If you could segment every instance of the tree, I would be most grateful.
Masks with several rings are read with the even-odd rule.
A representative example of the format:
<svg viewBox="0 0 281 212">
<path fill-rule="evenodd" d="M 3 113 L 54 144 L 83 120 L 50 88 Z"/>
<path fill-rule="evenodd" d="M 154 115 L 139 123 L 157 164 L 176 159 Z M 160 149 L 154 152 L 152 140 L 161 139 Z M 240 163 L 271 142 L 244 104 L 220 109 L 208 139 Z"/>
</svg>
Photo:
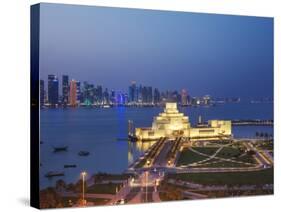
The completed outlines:
<svg viewBox="0 0 281 212">
<path fill-rule="evenodd" d="M 62 191 L 66 189 L 66 183 L 61 179 L 60 179 L 56 181 L 56 190 L 58 191 Z"/>
<path fill-rule="evenodd" d="M 59 194 L 57 194 L 54 188 L 48 187 L 50 188 L 45 189 L 41 191 L 40 192 L 40 208 L 52 208 L 61 207 L 63 206 L 62 201 L 62 199 Z"/>
</svg>

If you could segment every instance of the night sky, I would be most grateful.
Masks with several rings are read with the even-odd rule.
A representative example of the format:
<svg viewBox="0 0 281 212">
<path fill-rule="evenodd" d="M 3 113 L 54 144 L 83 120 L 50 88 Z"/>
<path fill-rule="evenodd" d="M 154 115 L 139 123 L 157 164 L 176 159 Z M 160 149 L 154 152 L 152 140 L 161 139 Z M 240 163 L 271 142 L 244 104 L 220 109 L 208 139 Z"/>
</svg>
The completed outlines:
<svg viewBox="0 0 281 212">
<path fill-rule="evenodd" d="M 46 80 L 48 74 L 58 74 L 61 86 L 61 74 L 67 74 L 72 79 L 91 82 L 95 85 L 101 85 L 108 88 L 127 92 L 130 83 L 133 79 L 139 84 L 156 87 L 162 90 L 179 90 L 183 88 L 187 89 L 192 96 L 209 94 L 217 97 L 238 96 L 245 98 L 273 97 L 273 18 L 215 15 L 195 13 L 112 8 L 87 6 L 77 6 L 53 4 L 41 4 L 40 73 L 42 79 Z"/>
</svg>

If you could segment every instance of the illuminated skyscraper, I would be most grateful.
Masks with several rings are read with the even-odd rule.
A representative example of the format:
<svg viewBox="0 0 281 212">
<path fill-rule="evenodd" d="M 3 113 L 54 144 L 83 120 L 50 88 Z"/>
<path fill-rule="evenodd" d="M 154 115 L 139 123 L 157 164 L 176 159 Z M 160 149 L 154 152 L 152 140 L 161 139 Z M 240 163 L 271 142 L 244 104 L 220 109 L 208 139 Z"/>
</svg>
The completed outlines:
<svg viewBox="0 0 281 212">
<path fill-rule="evenodd" d="M 148 101 L 148 90 L 146 86 L 145 85 L 142 89 L 142 101 L 143 103 L 147 103 Z"/>
<path fill-rule="evenodd" d="M 95 95 L 98 103 L 101 104 L 103 100 L 103 90 L 101 85 L 98 85 L 96 89 L 96 93 L 95 91 L 96 94 Z"/>
<path fill-rule="evenodd" d="M 78 81 L 76 81 L 76 87 L 77 91 L 76 92 L 77 98 L 77 102 L 80 103 L 81 101 L 81 83 Z"/>
<path fill-rule="evenodd" d="M 141 103 L 143 102 L 142 91 L 142 85 L 140 85 L 138 89 L 138 97 L 137 101 Z"/>
<path fill-rule="evenodd" d="M 107 88 L 106 88 L 103 94 L 103 104 L 109 104 L 109 93 Z"/>
<path fill-rule="evenodd" d="M 70 99 L 70 106 L 75 107 L 77 104 L 77 85 L 75 80 L 71 80 L 70 83 L 70 97 L 69 95 Z"/>
<path fill-rule="evenodd" d="M 160 103 L 160 93 L 158 89 L 156 87 L 154 90 L 153 103 L 156 104 Z"/>
<path fill-rule="evenodd" d="M 58 90 L 59 88 L 59 83 L 57 79 L 57 76 L 53 75 L 48 75 L 48 103 L 53 106 L 57 105 L 58 104 L 59 94 Z"/>
<path fill-rule="evenodd" d="M 67 75 L 63 75 L 62 78 L 62 104 L 67 105 L 69 101 L 69 77 Z"/>
<path fill-rule="evenodd" d="M 114 90 L 111 90 L 110 98 L 110 102 L 111 104 L 115 104 L 116 103 L 116 99 L 115 92 Z"/>
<path fill-rule="evenodd" d="M 147 88 L 147 93 L 148 91 L 147 96 L 147 103 L 150 103 L 150 105 L 153 101 L 153 96 L 152 87 L 150 86 L 148 87 Z"/>
<path fill-rule="evenodd" d="M 137 100 L 137 93 L 136 82 L 134 81 L 132 81 L 130 86 L 129 87 L 129 102 L 136 102 Z"/>
<path fill-rule="evenodd" d="M 186 106 L 188 103 L 188 94 L 186 90 L 184 89 L 182 89 L 181 94 L 181 105 Z"/>
</svg>

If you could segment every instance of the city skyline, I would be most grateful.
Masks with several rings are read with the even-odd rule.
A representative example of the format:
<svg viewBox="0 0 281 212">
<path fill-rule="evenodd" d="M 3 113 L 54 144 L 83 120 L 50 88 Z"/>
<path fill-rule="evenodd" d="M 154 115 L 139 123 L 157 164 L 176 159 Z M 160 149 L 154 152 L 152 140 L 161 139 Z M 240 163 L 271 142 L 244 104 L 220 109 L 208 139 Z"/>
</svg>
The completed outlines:
<svg viewBox="0 0 281 212">
<path fill-rule="evenodd" d="M 147 85 L 137 81 L 133 80 L 127 83 L 127 90 L 116 89 L 116 90 L 98 83 L 90 80 L 86 81 L 82 81 L 72 78 L 68 75 L 62 75 L 60 80 L 58 76 L 49 73 L 48 78 L 55 79 L 56 87 L 57 91 L 56 92 L 60 99 L 61 103 L 69 102 L 70 85 L 72 81 L 76 83 L 78 88 L 77 89 L 77 95 L 81 95 L 81 93 L 85 87 L 85 85 L 89 85 L 93 88 L 101 88 L 101 92 L 107 91 L 108 93 L 112 92 L 126 95 L 130 96 L 130 87 L 134 85 L 136 86 L 136 89 L 145 88 L 152 89 L 153 97 L 155 92 L 160 94 L 169 92 L 172 93 L 177 92 L 178 94 L 182 94 L 187 96 L 191 96 L 188 87 L 184 87 L 178 90 L 174 88 L 170 89 L 165 89 L 161 90 L 153 85 Z M 47 84 L 44 82 L 46 81 L 48 82 L 49 80 L 40 79 L 40 93 L 45 92 L 45 95 L 48 96 L 49 87 L 49 83 Z M 236 98 L 241 100 L 240 96 L 214 96 L 207 93 L 200 96 L 211 96 L 216 99 L 234 99 Z M 256 98 L 251 97 L 248 99 L 243 100 L 250 101 L 257 101 L 264 100 L 273 101 L 273 98 L 269 96 L 260 96 Z M 192 95 L 192 97 L 201 97 L 198 95 Z"/>
<path fill-rule="evenodd" d="M 96 105 L 94 104 L 103 105 L 135 105 L 135 104 L 147 106 L 149 105 L 154 106 L 162 104 L 168 101 L 176 102 L 183 106 L 192 105 L 208 105 L 217 103 L 236 102 L 240 102 L 240 97 L 219 97 L 206 94 L 202 96 L 198 96 L 190 95 L 188 89 L 184 88 L 177 90 L 176 89 L 170 90 L 161 90 L 153 85 L 147 85 L 139 84 L 135 81 L 131 81 L 127 88 L 127 91 L 123 92 L 119 90 L 115 90 L 105 87 L 102 85 L 89 83 L 88 81 L 81 82 L 77 80 L 72 79 L 67 75 L 63 75 L 60 80 L 55 74 L 48 74 L 48 82 L 46 86 L 44 80 L 40 79 L 40 102 L 41 106 L 46 104 L 53 106 L 58 105 L 75 107 L 81 105 Z M 254 100 L 263 101 L 274 101 L 270 98 L 262 98 Z"/>
<path fill-rule="evenodd" d="M 143 10 L 134 10 L 115 8 L 56 5 L 44 4 L 41 14 L 41 43 L 40 56 L 41 60 L 40 67 L 41 78 L 46 79 L 49 72 L 53 73 L 60 78 L 65 73 L 82 82 L 90 79 L 112 89 L 126 91 L 128 82 L 133 80 L 162 89 L 174 89 L 178 90 L 188 87 L 190 92 L 197 96 L 207 94 L 218 96 L 240 96 L 244 98 L 266 96 L 273 97 L 273 19 L 269 18 L 203 14 L 170 12 Z M 102 19 L 103 25 L 98 24 Z"/>
</svg>

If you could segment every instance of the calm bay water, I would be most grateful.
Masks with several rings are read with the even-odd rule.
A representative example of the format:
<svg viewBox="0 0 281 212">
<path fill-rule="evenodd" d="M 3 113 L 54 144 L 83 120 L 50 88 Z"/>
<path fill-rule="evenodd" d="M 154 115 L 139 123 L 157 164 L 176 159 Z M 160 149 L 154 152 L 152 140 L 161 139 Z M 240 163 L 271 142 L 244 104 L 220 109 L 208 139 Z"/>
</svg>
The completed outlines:
<svg viewBox="0 0 281 212">
<path fill-rule="evenodd" d="M 64 171 L 65 176 L 61 178 L 67 182 L 75 182 L 79 179 L 81 171 L 86 171 L 91 175 L 98 172 L 119 173 L 123 171 L 145 150 L 153 143 L 131 143 L 125 140 L 128 132 L 128 119 L 133 120 L 136 127 L 150 127 L 154 116 L 158 115 L 164 109 L 159 107 L 147 108 L 134 108 L 117 107 L 108 109 L 92 108 L 87 108 L 49 109 L 42 109 L 40 115 L 40 133 L 41 139 L 44 143 L 40 145 L 40 157 L 42 165 L 40 169 L 40 184 L 41 188 L 54 185 L 59 178 L 55 178 L 50 180 L 43 176 L 50 171 Z M 273 104 L 266 103 L 262 104 L 230 104 L 220 105 L 213 107 L 196 107 L 180 108 L 180 111 L 188 115 L 192 124 L 196 123 L 200 114 L 204 120 L 215 119 L 273 119 Z M 253 137 L 256 131 L 273 134 L 273 128 L 261 126 L 246 126 L 244 127 L 233 127 L 233 133 L 235 137 Z M 53 148 L 59 146 L 68 146 L 68 152 L 53 153 Z M 84 157 L 78 156 L 78 151 L 85 150 L 90 152 L 90 156 Z M 76 164 L 78 168 L 68 169 L 64 169 L 64 164 Z"/>
</svg>

